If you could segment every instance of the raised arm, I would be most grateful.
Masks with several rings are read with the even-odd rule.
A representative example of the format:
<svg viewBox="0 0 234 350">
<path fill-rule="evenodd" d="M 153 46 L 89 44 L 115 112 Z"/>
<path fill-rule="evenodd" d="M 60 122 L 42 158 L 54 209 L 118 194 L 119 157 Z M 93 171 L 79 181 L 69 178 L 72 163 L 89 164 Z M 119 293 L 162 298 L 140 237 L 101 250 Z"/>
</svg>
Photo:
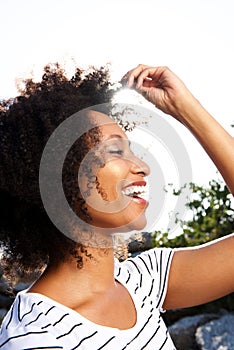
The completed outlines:
<svg viewBox="0 0 234 350">
<path fill-rule="evenodd" d="M 166 67 L 151 67 L 139 65 L 124 76 L 123 80 L 130 87 L 134 87 L 144 96 L 158 108 L 164 112 L 171 115 L 186 126 L 195 136 L 204 148 L 219 170 L 233 195 L 234 193 L 234 140 L 222 127 L 202 106 L 186 87 L 180 79 Z M 164 304 L 164 309 L 186 307 L 196 305 L 207 302 L 225 295 L 234 291 L 234 235 L 230 234 L 229 236 L 198 247 L 192 248 L 177 249 L 174 255 L 170 271 L 167 295 Z"/>
<path fill-rule="evenodd" d="M 123 78 L 129 87 L 134 87 L 148 100 L 165 113 L 169 114 L 182 123 L 191 131 L 203 147 L 214 163 L 222 175 L 233 196 L 234 194 L 234 139 L 205 109 L 191 93 L 184 84 L 171 70 L 166 67 L 149 67 L 144 65 L 140 65 L 127 73 Z"/>
</svg>

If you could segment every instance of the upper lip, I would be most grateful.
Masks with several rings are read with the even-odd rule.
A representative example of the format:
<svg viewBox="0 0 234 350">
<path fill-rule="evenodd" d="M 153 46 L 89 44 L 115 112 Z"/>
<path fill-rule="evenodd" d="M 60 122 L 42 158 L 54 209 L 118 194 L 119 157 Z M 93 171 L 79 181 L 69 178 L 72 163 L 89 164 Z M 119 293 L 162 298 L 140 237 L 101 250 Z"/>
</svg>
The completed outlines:
<svg viewBox="0 0 234 350">
<path fill-rule="evenodd" d="M 147 184 L 148 183 L 144 180 L 138 180 L 140 181 L 135 181 L 130 183 L 123 187 L 123 189 L 125 189 L 132 186 L 146 186 Z"/>
</svg>

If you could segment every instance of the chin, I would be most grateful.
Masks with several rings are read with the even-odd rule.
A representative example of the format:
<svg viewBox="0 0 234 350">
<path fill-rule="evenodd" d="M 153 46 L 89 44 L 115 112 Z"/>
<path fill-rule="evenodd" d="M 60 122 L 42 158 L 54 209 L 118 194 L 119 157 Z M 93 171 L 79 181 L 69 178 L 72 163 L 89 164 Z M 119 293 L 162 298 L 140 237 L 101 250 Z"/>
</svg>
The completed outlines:
<svg viewBox="0 0 234 350">
<path fill-rule="evenodd" d="M 147 221 L 145 215 L 143 215 L 139 217 L 133 221 L 128 224 L 127 225 L 127 230 L 125 231 L 131 231 L 136 230 L 134 231 L 139 231 L 143 230 L 146 226 L 147 225 Z"/>
<path fill-rule="evenodd" d="M 126 233 L 132 231 L 139 231 L 143 230 L 146 226 L 147 225 L 147 221 L 146 216 L 144 211 L 136 213 L 131 210 L 130 212 L 126 213 L 121 213 L 115 214 L 110 216 L 106 215 L 104 217 L 105 220 L 103 220 L 103 214 L 100 218 L 96 215 L 91 215 L 92 219 L 93 220 L 89 223 L 98 229 L 99 227 L 102 231 L 102 229 L 106 229 L 109 233 Z"/>
</svg>

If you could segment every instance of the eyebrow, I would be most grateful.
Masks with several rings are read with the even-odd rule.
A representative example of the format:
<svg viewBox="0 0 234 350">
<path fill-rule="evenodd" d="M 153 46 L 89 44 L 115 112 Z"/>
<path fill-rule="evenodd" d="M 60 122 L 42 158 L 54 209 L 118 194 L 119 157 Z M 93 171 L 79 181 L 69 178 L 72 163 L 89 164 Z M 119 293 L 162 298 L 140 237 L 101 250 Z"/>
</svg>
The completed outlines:
<svg viewBox="0 0 234 350">
<path fill-rule="evenodd" d="M 123 138 L 121 135 L 117 134 L 112 134 L 106 139 L 108 140 L 113 138 L 117 138 L 123 140 L 124 141 L 128 141 L 129 146 L 131 143 L 129 139 L 127 138 Z"/>
</svg>

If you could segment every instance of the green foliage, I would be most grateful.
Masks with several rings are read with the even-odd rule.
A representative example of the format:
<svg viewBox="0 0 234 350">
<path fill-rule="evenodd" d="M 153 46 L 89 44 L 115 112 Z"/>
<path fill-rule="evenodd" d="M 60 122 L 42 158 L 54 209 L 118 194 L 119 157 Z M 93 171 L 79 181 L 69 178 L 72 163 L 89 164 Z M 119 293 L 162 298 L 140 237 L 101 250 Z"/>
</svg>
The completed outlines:
<svg viewBox="0 0 234 350">
<path fill-rule="evenodd" d="M 170 239 L 170 232 L 163 233 L 159 231 L 153 232 L 153 237 L 154 245 L 158 247 L 170 247 L 174 248 L 194 246 L 202 244 L 234 232 L 234 210 L 232 202 L 232 197 L 228 189 L 224 183 L 216 180 L 212 180 L 207 187 L 199 186 L 193 183 L 189 184 L 192 193 L 191 200 L 187 203 L 187 207 L 190 209 L 191 219 L 186 221 L 179 221 L 184 233 L 180 235 Z M 233 312 L 234 310 L 234 293 L 210 303 L 186 309 L 186 316 L 190 316 L 202 313 L 215 313 L 222 309 Z M 167 313 L 167 318 L 166 323 L 170 324 L 171 313 Z M 178 191 L 173 191 L 174 195 L 179 196 L 183 189 L 183 188 Z"/>
<path fill-rule="evenodd" d="M 221 181 L 215 180 L 211 180 L 206 188 L 192 183 L 189 184 L 192 194 L 191 200 L 186 204 L 190 211 L 192 218 L 187 221 L 179 221 L 184 233 L 174 238 L 170 238 L 170 232 L 163 233 L 159 231 L 155 231 L 153 234 L 155 246 L 162 247 L 183 247 L 194 246 L 202 244 L 234 232 L 234 210 L 232 203 L 231 195 L 226 185 Z M 177 191 L 173 191 L 174 195 L 179 196 L 183 189 Z"/>
</svg>

